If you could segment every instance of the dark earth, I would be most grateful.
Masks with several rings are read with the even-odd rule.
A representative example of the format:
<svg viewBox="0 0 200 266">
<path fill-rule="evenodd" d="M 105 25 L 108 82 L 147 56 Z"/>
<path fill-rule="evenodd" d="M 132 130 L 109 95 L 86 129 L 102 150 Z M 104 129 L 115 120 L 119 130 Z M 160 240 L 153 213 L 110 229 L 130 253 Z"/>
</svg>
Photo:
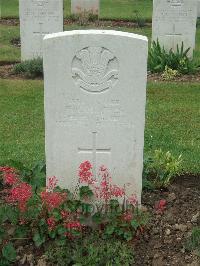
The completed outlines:
<svg viewBox="0 0 200 266">
<path fill-rule="evenodd" d="M 188 176 L 183 176 L 177 177 L 174 183 L 169 188 L 169 192 L 161 191 L 144 192 L 142 198 L 142 203 L 152 215 L 151 220 L 146 231 L 138 242 L 135 247 L 136 264 L 134 265 L 141 266 L 151 265 L 154 266 L 170 266 L 174 265 L 179 266 L 200 266 L 200 259 L 196 256 L 195 252 L 190 252 L 186 250 L 185 246 L 190 235 L 193 227 L 200 226 L 200 176 L 194 176 L 190 175 Z M 154 208 L 155 202 L 161 199 L 166 199 L 167 203 L 166 210 L 161 214 L 157 214 Z"/>
</svg>

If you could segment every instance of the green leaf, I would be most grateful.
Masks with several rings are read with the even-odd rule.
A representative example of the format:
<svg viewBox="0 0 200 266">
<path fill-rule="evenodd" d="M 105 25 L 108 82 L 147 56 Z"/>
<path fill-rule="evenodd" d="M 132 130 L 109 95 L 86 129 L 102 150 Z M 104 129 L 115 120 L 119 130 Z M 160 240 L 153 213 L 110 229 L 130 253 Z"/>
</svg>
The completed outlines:
<svg viewBox="0 0 200 266">
<path fill-rule="evenodd" d="M 133 236 L 131 232 L 125 232 L 123 236 L 124 236 L 124 238 L 128 241 L 132 240 Z"/>
<path fill-rule="evenodd" d="M 28 232 L 28 228 L 26 226 L 22 226 L 22 224 L 20 227 L 16 228 L 14 236 L 17 238 L 23 238 L 27 236 Z"/>
<path fill-rule="evenodd" d="M 93 192 L 92 191 L 89 187 L 90 186 L 82 186 L 81 188 L 80 186 L 79 193 L 81 199 L 82 199 L 86 197 L 90 197 L 89 198 L 93 196 Z"/>
<path fill-rule="evenodd" d="M 95 213 L 92 217 L 93 222 L 97 224 L 101 224 L 103 220 L 102 218 L 103 218 L 101 215 L 101 213 Z"/>
<path fill-rule="evenodd" d="M 7 219 L 6 210 L 5 206 L 1 206 L 3 207 L 0 207 L 0 224 L 4 223 L 6 220 Z"/>
<path fill-rule="evenodd" d="M 57 233 L 60 235 L 64 235 L 65 232 L 66 234 L 67 230 L 67 229 L 60 225 L 57 229 Z"/>
<path fill-rule="evenodd" d="M 59 211 L 58 210 L 54 210 L 52 214 L 53 214 L 53 218 L 54 217 L 56 221 L 58 221 L 62 219 L 62 217 Z"/>
<path fill-rule="evenodd" d="M 115 229 L 116 228 L 112 225 L 107 225 L 106 228 L 105 233 L 109 235 L 113 234 L 113 233 Z"/>
<path fill-rule="evenodd" d="M 136 230 L 138 228 L 139 224 L 136 220 L 132 220 L 131 222 L 131 226 Z"/>
<path fill-rule="evenodd" d="M 12 243 L 9 243 L 2 248 L 2 253 L 3 257 L 4 257 L 11 262 L 14 262 L 16 258 L 16 253 L 15 248 L 14 248 Z"/>
<path fill-rule="evenodd" d="M 5 230 L 2 228 L 0 228 L 0 244 L 1 244 L 6 234 Z"/>
<path fill-rule="evenodd" d="M 17 224 L 19 217 L 19 211 L 15 208 L 11 206 L 6 206 L 6 214 L 9 221 L 13 224 Z"/>
<path fill-rule="evenodd" d="M 49 232 L 49 234 L 50 238 L 54 239 L 56 236 L 56 231 L 53 230 Z"/>
<path fill-rule="evenodd" d="M 33 238 L 33 240 L 36 246 L 37 247 L 41 246 L 45 241 L 45 236 L 40 235 L 40 233 L 38 232 L 36 232 Z"/>
</svg>

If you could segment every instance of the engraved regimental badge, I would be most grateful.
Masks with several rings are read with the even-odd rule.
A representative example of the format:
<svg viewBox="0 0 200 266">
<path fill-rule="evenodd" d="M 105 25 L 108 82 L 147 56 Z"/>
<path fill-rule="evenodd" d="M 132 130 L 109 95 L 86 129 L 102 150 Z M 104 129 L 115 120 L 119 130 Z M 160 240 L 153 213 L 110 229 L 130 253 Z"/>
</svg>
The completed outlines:
<svg viewBox="0 0 200 266">
<path fill-rule="evenodd" d="M 93 93 L 99 93 L 107 90 L 113 87 L 117 83 L 118 79 L 118 74 L 119 70 L 118 61 L 111 51 L 103 47 L 87 47 L 77 52 L 72 61 L 72 76 L 74 80 L 76 85 L 80 88 L 88 92 Z"/>
</svg>

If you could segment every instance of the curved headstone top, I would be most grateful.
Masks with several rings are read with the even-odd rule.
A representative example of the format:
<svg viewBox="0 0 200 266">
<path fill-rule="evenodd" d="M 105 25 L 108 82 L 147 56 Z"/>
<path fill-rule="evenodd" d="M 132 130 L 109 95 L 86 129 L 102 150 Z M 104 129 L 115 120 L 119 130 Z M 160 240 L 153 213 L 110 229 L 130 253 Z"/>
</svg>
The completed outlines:
<svg viewBox="0 0 200 266">
<path fill-rule="evenodd" d="M 137 34 L 126 32 L 119 31 L 113 30 L 94 30 L 90 29 L 92 30 L 76 30 L 60 32 L 49 34 L 45 35 L 44 40 L 46 40 L 52 38 L 62 37 L 69 36 L 86 35 L 108 35 L 122 37 L 127 37 L 136 39 L 141 40 L 148 42 L 148 38 L 145 36 Z"/>
<path fill-rule="evenodd" d="M 71 31 L 46 35 L 43 42 L 44 48 L 44 71 L 45 93 L 45 111 L 47 176 L 55 175 L 62 187 L 73 187 L 77 181 L 77 170 L 80 163 L 89 159 L 93 166 L 93 175 L 98 180 L 98 170 L 101 165 L 105 165 L 110 171 L 114 183 L 121 186 L 126 185 L 127 195 L 136 194 L 140 203 L 142 184 L 143 154 L 145 111 L 147 66 L 148 42 L 146 37 L 126 32 L 103 30 L 85 30 L 81 31 Z"/>
</svg>

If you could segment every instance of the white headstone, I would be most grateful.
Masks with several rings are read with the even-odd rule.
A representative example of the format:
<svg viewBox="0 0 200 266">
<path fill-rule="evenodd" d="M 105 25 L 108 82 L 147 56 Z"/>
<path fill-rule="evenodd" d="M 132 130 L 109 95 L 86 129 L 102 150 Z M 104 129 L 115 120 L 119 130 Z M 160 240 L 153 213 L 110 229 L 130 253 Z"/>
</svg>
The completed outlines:
<svg viewBox="0 0 200 266">
<path fill-rule="evenodd" d="M 91 13 L 89 14 L 99 15 L 100 4 L 100 0 L 71 0 L 71 13 L 74 14 Z"/>
<path fill-rule="evenodd" d="M 197 17 L 200 17 L 200 0 L 198 0 L 197 14 Z"/>
<path fill-rule="evenodd" d="M 152 33 L 152 40 L 157 41 L 157 38 L 161 45 L 167 50 L 173 49 L 175 52 L 178 44 L 180 47 L 183 41 L 184 49 L 185 50 L 190 47 L 191 48 L 188 54 L 191 57 L 193 53 L 193 49 L 195 48 L 196 21 L 197 15 L 197 0 L 153 0 L 153 10 Z"/>
<path fill-rule="evenodd" d="M 45 34 L 63 31 L 63 0 L 19 0 L 20 25 L 21 47 L 21 59 L 24 60 L 31 59 L 39 57 L 42 57 L 42 41 Z"/>
<path fill-rule="evenodd" d="M 142 186 L 143 152 L 144 136 L 145 110 L 146 88 L 146 74 L 148 42 L 146 37 L 118 31 L 88 30 L 72 31 L 48 35 L 44 39 L 45 120 L 46 130 L 45 136 L 47 172 L 47 176 L 56 176 L 59 180 L 59 184 L 63 187 L 71 188 L 76 185 L 78 168 L 81 162 L 88 160 L 93 164 L 93 175 L 97 177 L 98 168 L 104 164 L 110 171 L 114 183 L 118 185 L 126 185 L 128 194 L 135 193 L 138 197 L 139 203 Z"/>
</svg>

